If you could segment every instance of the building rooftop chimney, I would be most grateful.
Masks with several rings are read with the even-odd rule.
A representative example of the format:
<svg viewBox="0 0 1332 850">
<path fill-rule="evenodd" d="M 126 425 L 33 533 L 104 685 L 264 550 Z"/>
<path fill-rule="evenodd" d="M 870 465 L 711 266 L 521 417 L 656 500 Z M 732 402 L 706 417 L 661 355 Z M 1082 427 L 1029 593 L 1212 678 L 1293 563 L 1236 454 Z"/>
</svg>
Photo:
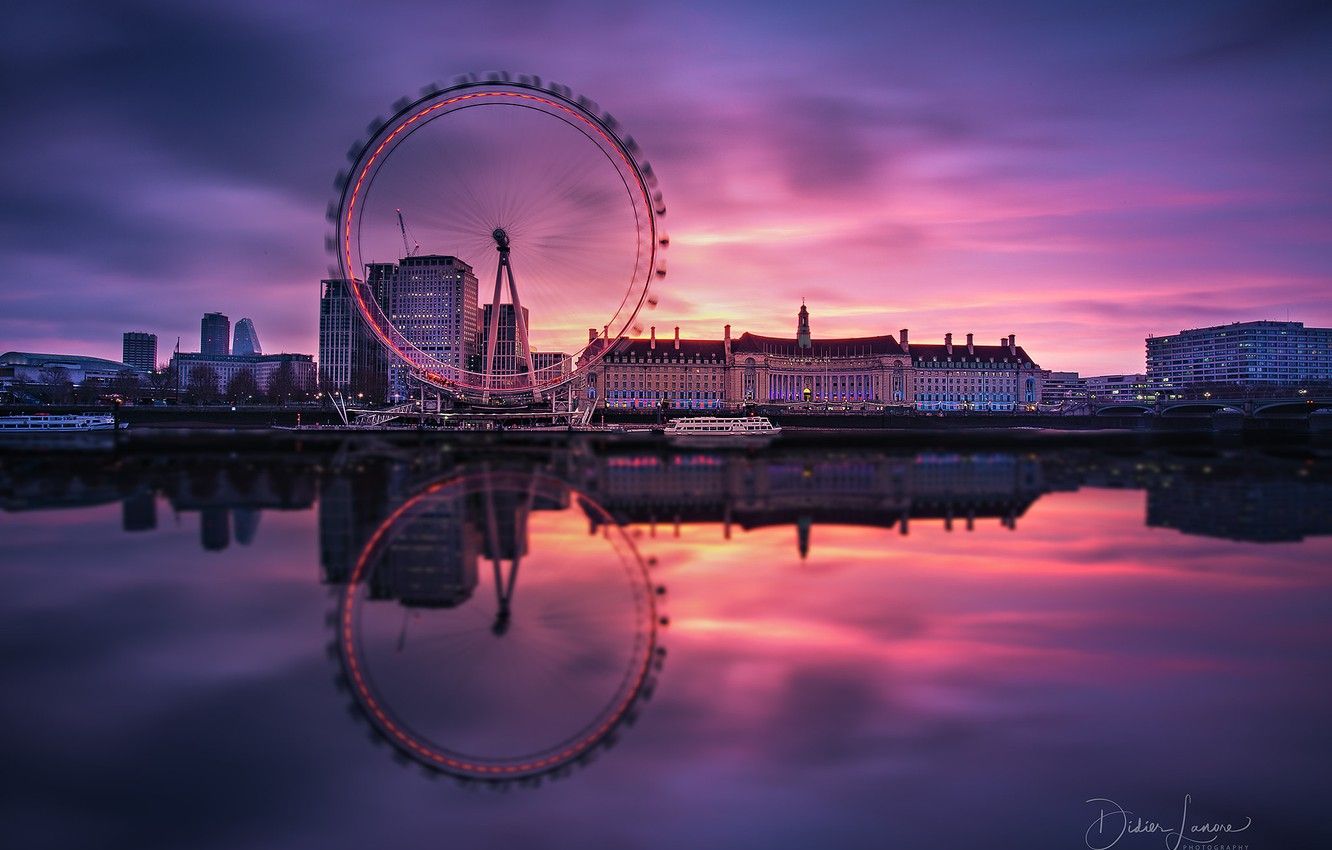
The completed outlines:
<svg viewBox="0 0 1332 850">
<path fill-rule="evenodd" d="M 945 345 L 946 353 L 951 356 L 953 352 L 952 336 L 951 332 L 945 334 Z"/>
<path fill-rule="evenodd" d="M 677 352 L 680 348 L 680 330 L 679 326 L 675 326 L 674 331 L 674 347 Z"/>
<path fill-rule="evenodd" d="M 655 326 L 651 326 L 650 331 L 650 349 L 654 351 L 656 347 Z"/>
<path fill-rule="evenodd" d="M 974 346 L 973 333 L 966 333 L 967 351 L 969 355 L 974 355 Z"/>
<path fill-rule="evenodd" d="M 1007 344 L 1011 354 L 1015 355 L 1016 351 L 1015 334 L 1010 334 L 1007 339 Z"/>
<path fill-rule="evenodd" d="M 900 345 L 904 351 L 909 351 L 908 333 L 908 329 L 904 328 L 900 330 Z"/>
</svg>

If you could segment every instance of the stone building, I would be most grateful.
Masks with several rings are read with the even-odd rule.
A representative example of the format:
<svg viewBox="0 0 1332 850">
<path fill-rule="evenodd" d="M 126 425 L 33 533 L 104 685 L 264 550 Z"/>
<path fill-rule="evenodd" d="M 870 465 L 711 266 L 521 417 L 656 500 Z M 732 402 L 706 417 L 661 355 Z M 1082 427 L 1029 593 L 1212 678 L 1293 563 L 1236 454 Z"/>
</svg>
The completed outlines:
<svg viewBox="0 0 1332 850">
<path fill-rule="evenodd" d="M 793 339 L 745 333 L 733 338 L 728 324 L 721 340 L 683 340 L 676 327 L 673 338 L 658 340 L 654 326 L 647 339 L 631 338 L 599 342 L 611 350 L 588 374 L 589 386 L 611 408 L 652 408 L 664 404 L 672 409 L 705 410 L 736 408 L 748 403 L 896 407 L 932 411 L 1006 411 L 1032 409 L 1041 399 L 1042 372 L 1011 334 L 996 345 L 977 345 L 972 334 L 956 346 L 950 333 L 941 344 L 911 344 L 907 328 L 896 335 L 847 338 L 814 338 L 807 307 L 802 303 Z M 590 330 L 591 351 L 598 351 L 596 330 Z"/>
</svg>

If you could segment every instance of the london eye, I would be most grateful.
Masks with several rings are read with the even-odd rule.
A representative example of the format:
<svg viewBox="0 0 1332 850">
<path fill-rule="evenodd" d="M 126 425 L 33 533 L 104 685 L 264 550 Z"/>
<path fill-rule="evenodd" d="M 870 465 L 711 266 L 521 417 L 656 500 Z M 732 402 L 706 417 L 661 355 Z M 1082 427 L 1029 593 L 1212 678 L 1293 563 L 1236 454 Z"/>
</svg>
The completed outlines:
<svg viewBox="0 0 1332 850">
<path fill-rule="evenodd" d="M 335 231 L 327 242 L 337 259 L 331 273 L 349 282 L 355 305 L 370 330 L 413 381 L 465 398 L 537 399 L 587 372 L 620 336 L 638 332 L 637 314 L 656 302 L 648 290 L 665 275 L 665 205 L 653 170 L 616 118 L 593 101 L 536 77 L 493 74 L 464 77 L 447 87 L 428 87 L 418 99 L 398 101 L 392 118 L 372 122 L 368 136 L 349 150 L 350 168 L 337 177 L 338 196 L 328 212 Z"/>
<path fill-rule="evenodd" d="M 636 713 L 653 686 L 662 655 L 658 641 L 660 588 L 655 587 L 633 542 L 596 503 L 561 480 L 540 473 L 481 469 L 448 477 L 428 485 L 390 514 L 373 532 L 358 557 L 334 618 L 343 684 L 352 695 L 358 716 L 369 721 L 377 739 L 389 742 L 402 757 L 437 773 L 488 783 L 533 782 L 591 760 Z"/>
</svg>

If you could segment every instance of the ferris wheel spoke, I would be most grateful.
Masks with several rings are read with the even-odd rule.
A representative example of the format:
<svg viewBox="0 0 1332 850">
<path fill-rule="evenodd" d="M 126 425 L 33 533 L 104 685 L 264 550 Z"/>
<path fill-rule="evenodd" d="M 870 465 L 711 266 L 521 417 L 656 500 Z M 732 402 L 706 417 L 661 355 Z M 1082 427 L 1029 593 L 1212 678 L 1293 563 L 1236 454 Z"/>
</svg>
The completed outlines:
<svg viewBox="0 0 1332 850">
<path fill-rule="evenodd" d="M 424 98 L 413 106 L 421 122 L 385 127 L 365 145 L 355 166 L 372 177 L 341 197 L 338 260 L 346 277 L 361 276 L 368 262 L 394 263 L 406 256 L 454 256 L 469 265 L 482 291 L 500 263 L 491 233 L 503 229 L 511 247 L 505 258 L 514 273 L 501 292 L 500 303 L 523 305 L 528 343 L 537 351 L 579 358 L 561 380 L 575 380 L 605 354 L 600 348 L 588 359 L 587 328 L 613 327 L 616 334 L 633 329 L 632 320 L 655 278 L 657 189 L 647 183 L 636 151 L 577 102 L 520 84 L 492 80 L 462 83 Z M 387 303 L 357 305 L 378 327 L 390 323 L 380 338 L 421 376 L 444 375 L 439 386 L 457 394 L 532 396 L 535 375 L 526 353 L 516 354 L 509 336 L 498 337 L 511 351 L 499 360 L 486 356 L 484 367 L 458 361 L 459 353 L 488 335 L 479 309 L 472 328 L 418 321 L 432 309 L 450 309 L 437 300 L 459 298 L 447 284 L 445 293 L 393 284 L 374 294 Z M 432 281 L 431 261 L 411 264 L 415 281 Z M 398 298 L 433 299 L 432 304 L 387 304 Z M 489 292 L 476 292 L 479 307 L 493 302 Z M 390 325 L 399 316 L 418 317 L 400 328 Z M 396 210 L 402 210 L 411 228 L 397 222 Z"/>
</svg>

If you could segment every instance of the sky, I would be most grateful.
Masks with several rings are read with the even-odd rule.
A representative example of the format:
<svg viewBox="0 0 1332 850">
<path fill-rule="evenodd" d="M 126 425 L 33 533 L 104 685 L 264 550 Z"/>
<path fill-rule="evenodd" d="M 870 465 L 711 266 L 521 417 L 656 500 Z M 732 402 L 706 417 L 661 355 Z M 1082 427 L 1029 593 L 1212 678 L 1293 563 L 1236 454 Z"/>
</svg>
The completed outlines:
<svg viewBox="0 0 1332 850">
<path fill-rule="evenodd" d="M 1145 335 L 1264 317 L 1332 326 L 1332 5 L 1323 2 L 1029 3 L 512 2 L 487 3 L 230 0 L 224 3 L 53 1 L 8 9 L 0 40 L 0 90 L 7 115 L 0 185 L 0 349 L 119 356 L 123 330 L 157 332 L 161 360 L 180 336 L 183 350 L 197 350 L 200 315 L 210 310 L 253 319 L 266 351 L 316 352 L 319 280 L 327 275 L 324 212 L 349 145 L 399 97 L 468 71 L 507 70 L 562 81 L 612 111 L 640 143 L 662 181 L 671 241 L 668 274 L 649 324 L 716 339 L 724 322 L 753 332 L 792 335 L 801 297 L 808 301 L 815 337 L 891 333 L 905 327 L 919 343 L 972 332 L 984 343 L 1012 333 L 1042 367 L 1094 374 L 1142 370 Z"/>
</svg>

